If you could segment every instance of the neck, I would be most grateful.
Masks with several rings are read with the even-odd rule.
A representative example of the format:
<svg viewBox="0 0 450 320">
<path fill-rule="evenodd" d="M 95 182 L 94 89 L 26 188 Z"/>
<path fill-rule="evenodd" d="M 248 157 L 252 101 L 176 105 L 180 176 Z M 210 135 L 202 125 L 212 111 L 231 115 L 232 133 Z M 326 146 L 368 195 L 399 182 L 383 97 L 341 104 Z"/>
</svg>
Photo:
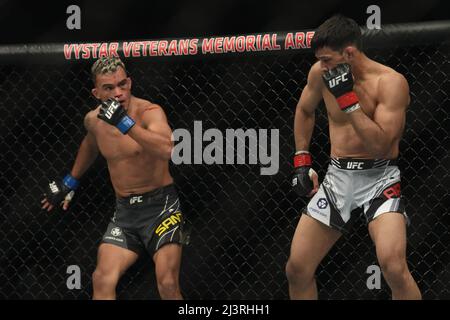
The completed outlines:
<svg viewBox="0 0 450 320">
<path fill-rule="evenodd" d="M 359 80 L 363 80 L 368 72 L 370 68 L 370 60 L 364 53 L 360 53 L 356 59 L 355 59 L 351 65 L 351 67 L 352 73 L 355 79 Z"/>
</svg>

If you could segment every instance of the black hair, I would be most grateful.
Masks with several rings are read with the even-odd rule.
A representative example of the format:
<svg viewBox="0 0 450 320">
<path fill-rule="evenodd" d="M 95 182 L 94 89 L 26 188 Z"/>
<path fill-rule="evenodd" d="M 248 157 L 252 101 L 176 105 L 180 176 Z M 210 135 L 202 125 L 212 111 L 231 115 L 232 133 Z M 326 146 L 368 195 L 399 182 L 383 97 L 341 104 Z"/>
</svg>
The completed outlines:
<svg viewBox="0 0 450 320">
<path fill-rule="evenodd" d="M 362 51 L 362 42 L 361 29 L 355 21 L 342 15 L 334 15 L 319 26 L 316 31 L 311 41 L 311 48 L 315 51 L 324 47 L 328 47 L 335 51 L 342 51 L 346 46 L 351 45 L 355 46 L 358 50 Z"/>
</svg>

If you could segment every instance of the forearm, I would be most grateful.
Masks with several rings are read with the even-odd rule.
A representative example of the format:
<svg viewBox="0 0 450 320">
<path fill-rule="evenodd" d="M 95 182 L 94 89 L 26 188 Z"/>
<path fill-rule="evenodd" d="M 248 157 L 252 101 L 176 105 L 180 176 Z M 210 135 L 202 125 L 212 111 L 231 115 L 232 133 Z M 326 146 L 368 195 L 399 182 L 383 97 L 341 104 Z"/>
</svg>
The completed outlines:
<svg viewBox="0 0 450 320">
<path fill-rule="evenodd" d="M 170 160 L 173 146 L 173 143 L 170 138 L 164 135 L 143 128 L 139 126 L 135 125 L 127 134 L 140 145 L 149 153 L 166 160 Z"/>
<path fill-rule="evenodd" d="M 382 158 L 390 151 L 391 143 L 388 136 L 379 125 L 368 117 L 362 110 L 363 109 L 359 109 L 349 113 L 349 118 L 352 125 L 356 133 L 361 139 L 363 141 L 367 151 L 375 158 Z"/>
<path fill-rule="evenodd" d="M 315 121 L 315 113 L 307 113 L 303 111 L 300 107 L 297 107 L 294 123 L 294 130 L 295 142 L 296 150 L 309 150 L 309 146 L 314 127 Z"/>
<path fill-rule="evenodd" d="M 76 179 L 80 179 L 83 175 L 93 163 L 97 157 L 99 152 L 97 146 L 89 142 L 87 137 L 85 137 L 81 144 L 71 171 L 71 175 Z"/>
</svg>

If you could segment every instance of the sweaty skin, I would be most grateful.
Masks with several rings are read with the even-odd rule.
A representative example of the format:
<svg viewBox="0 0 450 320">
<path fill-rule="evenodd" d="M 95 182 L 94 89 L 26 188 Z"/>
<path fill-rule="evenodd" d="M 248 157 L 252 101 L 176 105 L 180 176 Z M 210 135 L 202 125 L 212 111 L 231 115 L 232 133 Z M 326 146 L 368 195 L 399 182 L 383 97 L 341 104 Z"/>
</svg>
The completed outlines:
<svg viewBox="0 0 450 320">
<path fill-rule="evenodd" d="M 99 106 L 86 114 L 83 125 L 87 128 L 87 133 L 80 145 L 78 153 L 70 174 L 77 179 L 81 178 L 95 160 L 100 152 L 106 159 L 112 184 L 117 196 L 124 197 L 134 194 L 140 194 L 171 184 L 173 180 L 169 172 L 169 162 L 173 145 L 171 138 L 172 132 L 163 109 L 158 105 L 131 95 L 131 80 L 122 68 L 118 68 L 115 72 L 97 75 L 93 94 L 98 99 L 104 101 L 110 98 L 114 98 L 118 100 L 136 124 L 124 135 L 115 127 L 98 118 Z M 41 202 L 42 208 L 51 211 L 53 207 L 45 197 Z M 62 209 L 67 210 L 69 205 L 69 201 L 64 201 Z"/>
<path fill-rule="evenodd" d="M 323 71 L 333 67 L 342 61 L 333 60 L 334 51 L 322 49 L 317 54 L 320 60 L 313 65 L 308 76 L 308 80 L 297 108 L 295 133 L 297 150 L 307 150 L 312 131 L 308 132 L 308 125 L 314 118 L 313 113 L 320 100 L 324 100 L 327 111 L 329 123 L 329 132 L 332 157 L 375 158 L 393 159 L 397 157 L 399 152 L 399 144 L 405 124 L 405 112 L 409 102 L 409 89 L 405 77 L 388 67 L 374 61 L 364 56 L 363 62 L 352 68 L 354 79 L 354 91 L 358 97 L 361 108 L 351 113 L 347 114 L 340 110 L 336 100 L 323 83 L 322 76 Z"/>
<path fill-rule="evenodd" d="M 96 159 L 99 153 L 106 159 L 112 184 L 117 197 L 125 197 L 135 194 L 141 194 L 174 183 L 169 171 L 169 162 L 173 145 L 171 138 L 172 132 L 162 107 L 131 95 L 131 80 L 126 73 L 122 66 L 115 71 L 96 75 L 95 86 L 92 90 L 93 96 L 102 101 L 112 98 L 117 99 L 135 123 L 124 136 L 118 128 L 98 118 L 100 106 L 86 114 L 84 121 L 87 133 L 80 145 L 71 173 L 74 178 L 80 179 Z M 92 276 L 93 290 L 93 299 L 116 299 L 116 287 L 120 278 L 126 271 L 138 258 L 138 253 L 128 249 L 108 243 L 102 243 L 99 247 L 98 251 L 96 268 Z M 160 297 L 164 299 L 182 299 L 178 278 L 180 269 L 182 246 L 178 243 L 168 243 L 159 248 L 152 256 L 155 266 L 156 280 Z M 45 197 L 42 201 L 42 208 L 50 212 L 54 207 Z M 70 202 L 66 200 L 63 204 L 63 209 L 67 210 Z"/>
<path fill-rule="evenodd" d="M 112 184 L 117 195 L 123 197 L 133 194 L 141 194 L 172 183 L 173 180 L 169 172 L 169 168 L 168 159 L 163 158 L 148 152 L 140 145 L 128 135 L 124 135 L 116 128 L 97 118 L 99 107 L 88 113 L 85 119 L 85 124 L 87 131 L 94 136 L 99 150 L 107 162 Z M 148 125 L 142 121 L 144 114 L 148 114 L 148 118 L 157 118 L 162 116 L 163 111 L 158 105 L 152 104 L 148 101 L 131 96 L 130 104 L 127 111 L 129 116 L 136 122 L 136 126 L 139 126 L 145 129 Z"/>
</svg>

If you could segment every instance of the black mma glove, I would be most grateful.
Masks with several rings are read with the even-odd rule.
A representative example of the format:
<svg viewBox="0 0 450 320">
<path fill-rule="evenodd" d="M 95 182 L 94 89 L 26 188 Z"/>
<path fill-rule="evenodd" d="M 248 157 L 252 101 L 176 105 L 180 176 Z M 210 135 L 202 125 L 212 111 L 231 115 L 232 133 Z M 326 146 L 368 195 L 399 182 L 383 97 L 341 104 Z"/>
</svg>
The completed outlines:
<svg viewBox="0 0 450 320">
<path fill-rule="evenodd" d="M 310 153 L 306 151 L 300 151 L 295 154 L 294 159 L 294 173 L 292 181 L 292 185 L 297 193 L 301 196 L 309 196 L 314 187 L 312 179 L 312 174 L 317 174 L 314 169 L 311 168 L 312 163 L 312 159 Z"/>
<path fill-rule="evenodd" d="M 124 135 L 135 125 L 135 121 L 129 117 L 126 111 L 120 103 L 120 102 L 115 99 L 111 98 L 101 103 L 101 106 L 97 117 L 101 119 L 111 125 L 116 126 Z"/>
<path fill-rule="evenodd" d="M 58 206 L 64 201 L 71 201 L 77 188 L 79 184 L 78 180 L 69 174 L 67 174 L 62 181 L 58 182 L 54 180 L 50 182 L 47 186 L 46 192 L 44 196 L 46 197 L 48 202 L 54 206 Z"/>
<path fill-rule="evenodd" d="M 329 91 L 335 96 L 339 106 L 342 111 L 349 113 L 356 110 L 360 108 L 359 100 L 353 89 L 354 82 L 350 66 L 349 64 L 339 64 L 334 68 L 323 73 L 322 77 L 325 84 Z"/>
</svg>

